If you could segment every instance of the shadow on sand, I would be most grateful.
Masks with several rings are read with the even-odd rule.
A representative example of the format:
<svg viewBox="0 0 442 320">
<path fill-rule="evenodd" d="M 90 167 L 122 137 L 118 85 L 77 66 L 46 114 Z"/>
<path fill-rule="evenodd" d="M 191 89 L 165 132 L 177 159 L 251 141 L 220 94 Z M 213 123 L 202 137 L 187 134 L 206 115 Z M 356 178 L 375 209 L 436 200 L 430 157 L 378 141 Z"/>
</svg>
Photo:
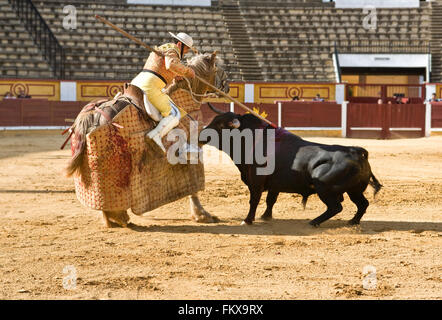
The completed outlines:
<svg viewBox="0 0 442 320">
<path fill-rule="evenodd" d="M 33 153 L 41 153 L 46 152 L 61 151 L 60 149 L 67 137 L 67 135 L 60 135 L 64 130 L 24 130 L 15 132 L 15 131 L 7 132 L 9 131 L 0 131 L 0 160 L 15 157 L 23 157 Z M 64 153 L 59 155 L 42 157 L 42 160 L 51 159 L 66 159 L 66 162 L 70 157 L 70 142 L 64 147 Z"/>
<path fill-rule="evenodd" d="M 442 223 L 436 222 L 412 222 L 390 221 L 362 221 L 360 226 L 349 226 L 346 221 L 340 220 L 334 220 L 325 222 L 318 228 L 312 227 L 307 223 L 311 220 L 303 219 L 278 219 L 268 222 L 257 221 L 254 225 L 248 226 L 244 226 L 240 225 L 240 221 L 235 225 L 219 223 L 217 224 L 185 225 L 180 226 L 174 225 L 170 225 L 158 226 L 160 225 L 144 226 L 138 225 L 131 223 L 128 227 L 133 230 L 139 232 L 158 232 L 187 234 L 194 233 L 198 233 L 236 235 L 283 235 L 302 236 L 318 234 L 374 234 L 389 231 L 407 231 L 415 233 L 420 233 L 426 231 L 431 231 L 442 232 Z"/>
<path fill-rule="evenodd" d="M 75 193 L 75 190 L 48 190 L 50 189 L 44 190 L 16 190 L 0 189 L 0 194 L 3 193 L 11 193 L 30 194 L 41 194 L 60 193 L 64 194 L 67 193 Z"/>
</svg>

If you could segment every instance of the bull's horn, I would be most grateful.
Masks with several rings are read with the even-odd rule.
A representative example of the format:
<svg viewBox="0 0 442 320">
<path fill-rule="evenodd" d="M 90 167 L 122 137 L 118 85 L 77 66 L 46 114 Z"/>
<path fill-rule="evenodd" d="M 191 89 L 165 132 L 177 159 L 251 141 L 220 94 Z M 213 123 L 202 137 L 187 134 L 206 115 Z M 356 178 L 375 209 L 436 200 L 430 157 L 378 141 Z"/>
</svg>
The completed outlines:
<svg viewBox="0 0 442 320">
<path fill-rule="evenodd" d="M 225 112 L 223 111 L 218 109 L 211 105 L 211 103 L 207 102 L 208 105 L 211 110 L 218 114 L 224 114 Z"/>
<path fill-rule="evenodd" d="M 232 127 L 235 128 L 239 128 L 241 125 L 240 121 L 238 119 L 234 119 L 232 122 Z"/>
</svg>

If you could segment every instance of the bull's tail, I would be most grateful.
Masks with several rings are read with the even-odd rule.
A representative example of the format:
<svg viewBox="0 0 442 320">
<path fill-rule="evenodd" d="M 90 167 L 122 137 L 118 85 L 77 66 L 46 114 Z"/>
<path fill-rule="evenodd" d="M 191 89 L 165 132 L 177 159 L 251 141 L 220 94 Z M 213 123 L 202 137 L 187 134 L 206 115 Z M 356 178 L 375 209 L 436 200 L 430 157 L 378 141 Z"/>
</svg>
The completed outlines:
<svg viewBox="0 0 442 320">
<path fill-rule="evenodd" d="M 380 190 L 383 186 L 382 185 L 377 179 L 371 171 L 370 174 L 369 184 L 373 187 L 374 191 L 374 198 L 376 195 Z M 366 159 L 364 160 L 368 161 L 368 152 L 366 149 L 358 147 L 354 147 L 358 152 L 359 154 L 361 159 Z"/>
<path fill-rule="evenodd" d="M 370 176 L 369 184 L 374 188 L 374 198 L 376 195 L 380 190 L 383 187 L 374 175 L 375 174 L 371 173 Z"/>
<path fill-rule="evenodd" d="M 72 128 L 74 131 L 73 135 L 75 136 L 76 145 L 73 146 L 73 154 L 72 158 L 69 162 L 65 170 L 67 177 L 74 175 L 81 175 L 81 167 L 83 163 L 84 159 L 85 152 L 86 146 L 86 136 L 88 129 L 93 123 L 93 111 L 87 111 L 79 114 Z"/>
</svg>

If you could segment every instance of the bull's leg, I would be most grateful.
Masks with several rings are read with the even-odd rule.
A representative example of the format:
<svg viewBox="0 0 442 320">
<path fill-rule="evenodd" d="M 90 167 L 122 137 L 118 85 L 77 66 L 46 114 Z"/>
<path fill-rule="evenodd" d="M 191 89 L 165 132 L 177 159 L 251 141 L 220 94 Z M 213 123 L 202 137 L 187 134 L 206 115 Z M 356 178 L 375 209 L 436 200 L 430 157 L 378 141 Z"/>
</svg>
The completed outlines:
<svg viewBox="0 0 442 320">
<path fill-rule="evenodd" d="M 272 210 L 275 203 L 279 194 L 279 192 L 271 191 L 269 189 L 266 200 L 267 207 L 265 212 L 264 213 L 261 217 L 262 220 L 271 220 L 272 218 Z"/>
<path fill-rule="evenodd" d="M 368 206 L 369 206 L 369 202 L 368 201 L 362 193 L 348 193 L 349 197 L 350 197 L 351 201 L 355 203 L 358 209 L 355 215 L 349 222 L 350 225 L 355 225 L 359 224 L 362 217 L 365 213 Z"/>
<path fill-rule="evenodd" d="M 342 206 L 340 202 L 341 198 L 342 198 L 340 194 L 339 195 L 335 194 L 330 194 L 318 193 L 319 198 L 327 205 L 327 210 L 321 215 L 311 221 L 310 220 L 310 225 L 317 227 L 323 222 L 329 219 L 337 214 L 342 211 Z"/>
<path fill-rule="evenodd" d="M 114 226 L 114 224 L 118 226 L 125 227 L 127 227 L 128 223 L 130 219 L 128 215 L 126 210 L 120 210 L 118 211 L 102 211 L 103 215 L 103 218 L 105 226 L 109 228 Z"/>
<path fill-rule="evenodd" d="M 215 216 L 208 213 L 202 206 L 198 197 L 198 193 L 196 193 L 188 197 L 190 201 L 191 218 L 197 222 L 206 223 L 214 223 L 219 222 L 219 218 Z"/>
<path fill-rule="evenodd" d="M 250 205 L 249 212 L 246 218 L 241 224 L 241 225 L 248 224 L 246 225 L 251 225 L 255 219 L 256 210 L 258 205 L 261 198 L 262 192 L 261 190 L 256 190 L 250 189 L 250 202 L 249 200 Z"/>
</svg>

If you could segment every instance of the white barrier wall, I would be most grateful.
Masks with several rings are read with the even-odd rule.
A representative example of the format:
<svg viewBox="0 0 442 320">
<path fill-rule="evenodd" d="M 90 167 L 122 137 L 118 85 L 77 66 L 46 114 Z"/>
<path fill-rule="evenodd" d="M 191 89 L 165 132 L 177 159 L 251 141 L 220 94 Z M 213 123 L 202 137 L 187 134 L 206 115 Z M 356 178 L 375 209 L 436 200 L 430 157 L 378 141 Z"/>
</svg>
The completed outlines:
<svg viewBox="0 0 442 320">
<path fill-rule="evenodd" d="M 344 102 L 345 98 L 345 84 L 336 84 L 335 89 L 335 99 L 337 104 L 341 104 Z"/>
<path fill-rule="evenodd" d="M 426 87 L 426 101 L 428 101 L 432 98 L 432 94 L 435 93 L 436 93 L 436 84 L 427 84 Z"/>
<path fill-rule="evenodd" d="M 76 101 L 76 94 L 77 96 L 76 87 L 76 82 L 74 81 L 61 81 L 60 84 L 60 101 Z"/>
<path fill-rule="evenodd" d="M 244 98 L 244 102 L 247 103 L 254 103 L 254 84 L 245 84 Z"/>
<path fill-rule="evenodd" d="M 343 101 L 341 105 L 341 136 L 345 138 L 347 135 L 347 107 L 348 101 Z"/>
</svg>

